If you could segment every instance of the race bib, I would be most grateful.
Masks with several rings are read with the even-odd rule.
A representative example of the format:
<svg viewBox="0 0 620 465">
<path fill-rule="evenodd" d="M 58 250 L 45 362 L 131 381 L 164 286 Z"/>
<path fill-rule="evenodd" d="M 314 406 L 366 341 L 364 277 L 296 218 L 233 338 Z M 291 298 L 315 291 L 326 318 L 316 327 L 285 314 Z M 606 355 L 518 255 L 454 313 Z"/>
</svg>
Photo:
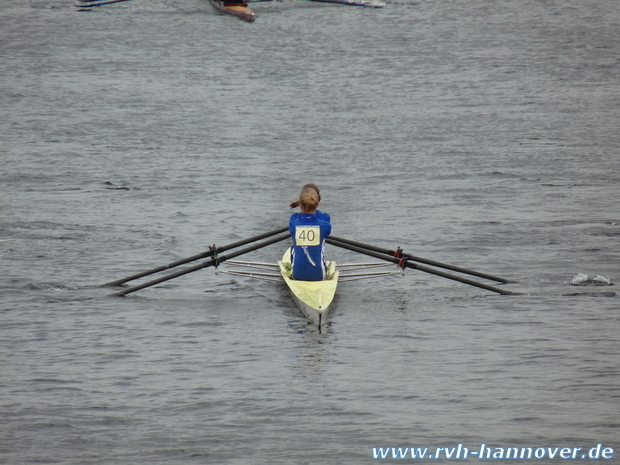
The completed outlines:
<svg viewBox="0 0 620 465">
<path fill-rule="evenodd" d="M 296 226 L 295 233 L 295 241 L 296 245 L 301 246 L 316 246 L 320 245 L 320 226 Z"/>
</svg>

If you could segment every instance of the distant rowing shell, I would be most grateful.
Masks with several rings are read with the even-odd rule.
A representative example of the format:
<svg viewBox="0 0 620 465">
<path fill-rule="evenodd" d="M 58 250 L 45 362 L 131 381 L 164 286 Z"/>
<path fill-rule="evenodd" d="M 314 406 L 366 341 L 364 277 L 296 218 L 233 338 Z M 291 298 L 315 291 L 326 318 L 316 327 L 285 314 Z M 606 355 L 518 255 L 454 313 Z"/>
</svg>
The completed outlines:
<svg viewBox="0 0 620 465">
<path fill-rule="evenodd" d="M 253 22 L 255 19 L 255 15 L 253 11 L 243 2 L 226 4 L 223 0 L 210 0 L 211 4 L 218 10 L 226 14 L 238 17 L 248 22 Z"/>
<path fill-rule="evenodd" d="M 381 8 L 386 5 L 382 3 L 367 3 L 362 1 L 346 0 L 311 0 L 317 2 L 330 3 L 347 5 L 365 7 L 377 8 Z"/>
<path fill-rule="evenodd" d="M 245 2 L 241 0 L 237 3 L 229 2 L 225 2 L 225 0 L 210 0 L 211 4 L 218 10 L 226 14 L 238 17 L 246 21 L 251 22 L 255 21 L 255 15 Z M 377 8 L 382 8 L 386 4 L 351 0 L 312 0 L 310 1 L 346 5 L 355 6 Z M 125 1 L 123 0 L 115 0 L 118 1 Z"/>
</svg>

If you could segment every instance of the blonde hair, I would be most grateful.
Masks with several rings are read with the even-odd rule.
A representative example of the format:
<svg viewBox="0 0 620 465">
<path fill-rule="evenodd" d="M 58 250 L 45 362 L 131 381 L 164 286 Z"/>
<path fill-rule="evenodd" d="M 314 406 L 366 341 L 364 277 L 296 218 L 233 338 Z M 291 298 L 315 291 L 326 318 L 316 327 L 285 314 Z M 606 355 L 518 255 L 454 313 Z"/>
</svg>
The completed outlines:
<svg viewBox="0 0 620 465">
<path fill-rule="evenodd" d="M 309 212 L 314 212 L 317 208 L 319 204 L 320 199 L 319 195 L 313 187 L 304 186 L 300 193 L 300 197 L 299 201 L 302 211 Z"/>
<path fill-rule="evenodd" d="M 290 208 L 295 208 L 300 206 L 301 204 L 301 200 L 302 194 L 306 188 L 310 189 L 315 191 L 318 197 L 317 205 L 318 207 L 318 202 L 320 202 L 321 198 L 319 189 L 317 185 L 313 183 L 308 183 L 303 186 L 301 191 L 299 200 L 294 201 L 290 204 Z"/>
</svg>

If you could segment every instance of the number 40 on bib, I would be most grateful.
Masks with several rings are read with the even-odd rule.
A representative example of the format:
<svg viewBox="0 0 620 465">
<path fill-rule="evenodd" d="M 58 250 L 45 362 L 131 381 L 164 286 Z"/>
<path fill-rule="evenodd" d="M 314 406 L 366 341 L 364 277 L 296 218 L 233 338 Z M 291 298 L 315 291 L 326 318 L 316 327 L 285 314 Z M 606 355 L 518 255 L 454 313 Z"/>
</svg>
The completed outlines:
<svg viewBox="0 0 620 465">
<path fill-rule="evenodd" d="M 295 241 L 296 245 L 301 246 L 315 246 L 320 245 L 320 226 L 297 226 L 295 230 Z"/>
</svg>

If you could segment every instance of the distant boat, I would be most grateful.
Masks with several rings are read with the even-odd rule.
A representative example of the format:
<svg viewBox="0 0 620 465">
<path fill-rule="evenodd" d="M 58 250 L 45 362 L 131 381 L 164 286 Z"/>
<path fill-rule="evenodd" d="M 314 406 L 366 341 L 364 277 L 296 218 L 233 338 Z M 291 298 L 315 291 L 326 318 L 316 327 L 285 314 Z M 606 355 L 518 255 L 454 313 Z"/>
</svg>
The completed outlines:
<svg viewBox="0 0 620 465">
<path fill-rule="evenodd" d="M 211 4 L 218 10 L 226 14 L 238 17 L 248 22 L 253 22 L 255 19 L 255 15 L 253 11 L 248 7 L 248 4 L 243 1 L 233 0 L 210 0 Z"/>
<path fill-rule="evenodd" d="M 242 0 L 210 0 L 211 4 L 218 10 L 226 14 L 238 17 L 246 21 L 251 22 L 255 21 L 255 15 L 246 2 Z M 363 1 L 347 0 L 312 0 L 310 1 L 318 2 L 338 4 L 354 6 L 378 8 L 382 8 L 386 4 L 380 3 L 367 3 Z M 269 0 L 254 0 L 257 1 L 271 1 Z M 126 1 L 124 0 L 112 0 L 115 1 Z M 85 2 L 89 0 L 81 0 Z"/>
<path fill-rule="evenodd" d="M 311 0 L 311 1 L 327 3 L 331 3 L 347 5 L 355 6 L 368 7 L 377 8 L 381 8 L 386 5 L 382 3 L 368 3 L 360 1 L 348 0 Z"/>
</svg>

